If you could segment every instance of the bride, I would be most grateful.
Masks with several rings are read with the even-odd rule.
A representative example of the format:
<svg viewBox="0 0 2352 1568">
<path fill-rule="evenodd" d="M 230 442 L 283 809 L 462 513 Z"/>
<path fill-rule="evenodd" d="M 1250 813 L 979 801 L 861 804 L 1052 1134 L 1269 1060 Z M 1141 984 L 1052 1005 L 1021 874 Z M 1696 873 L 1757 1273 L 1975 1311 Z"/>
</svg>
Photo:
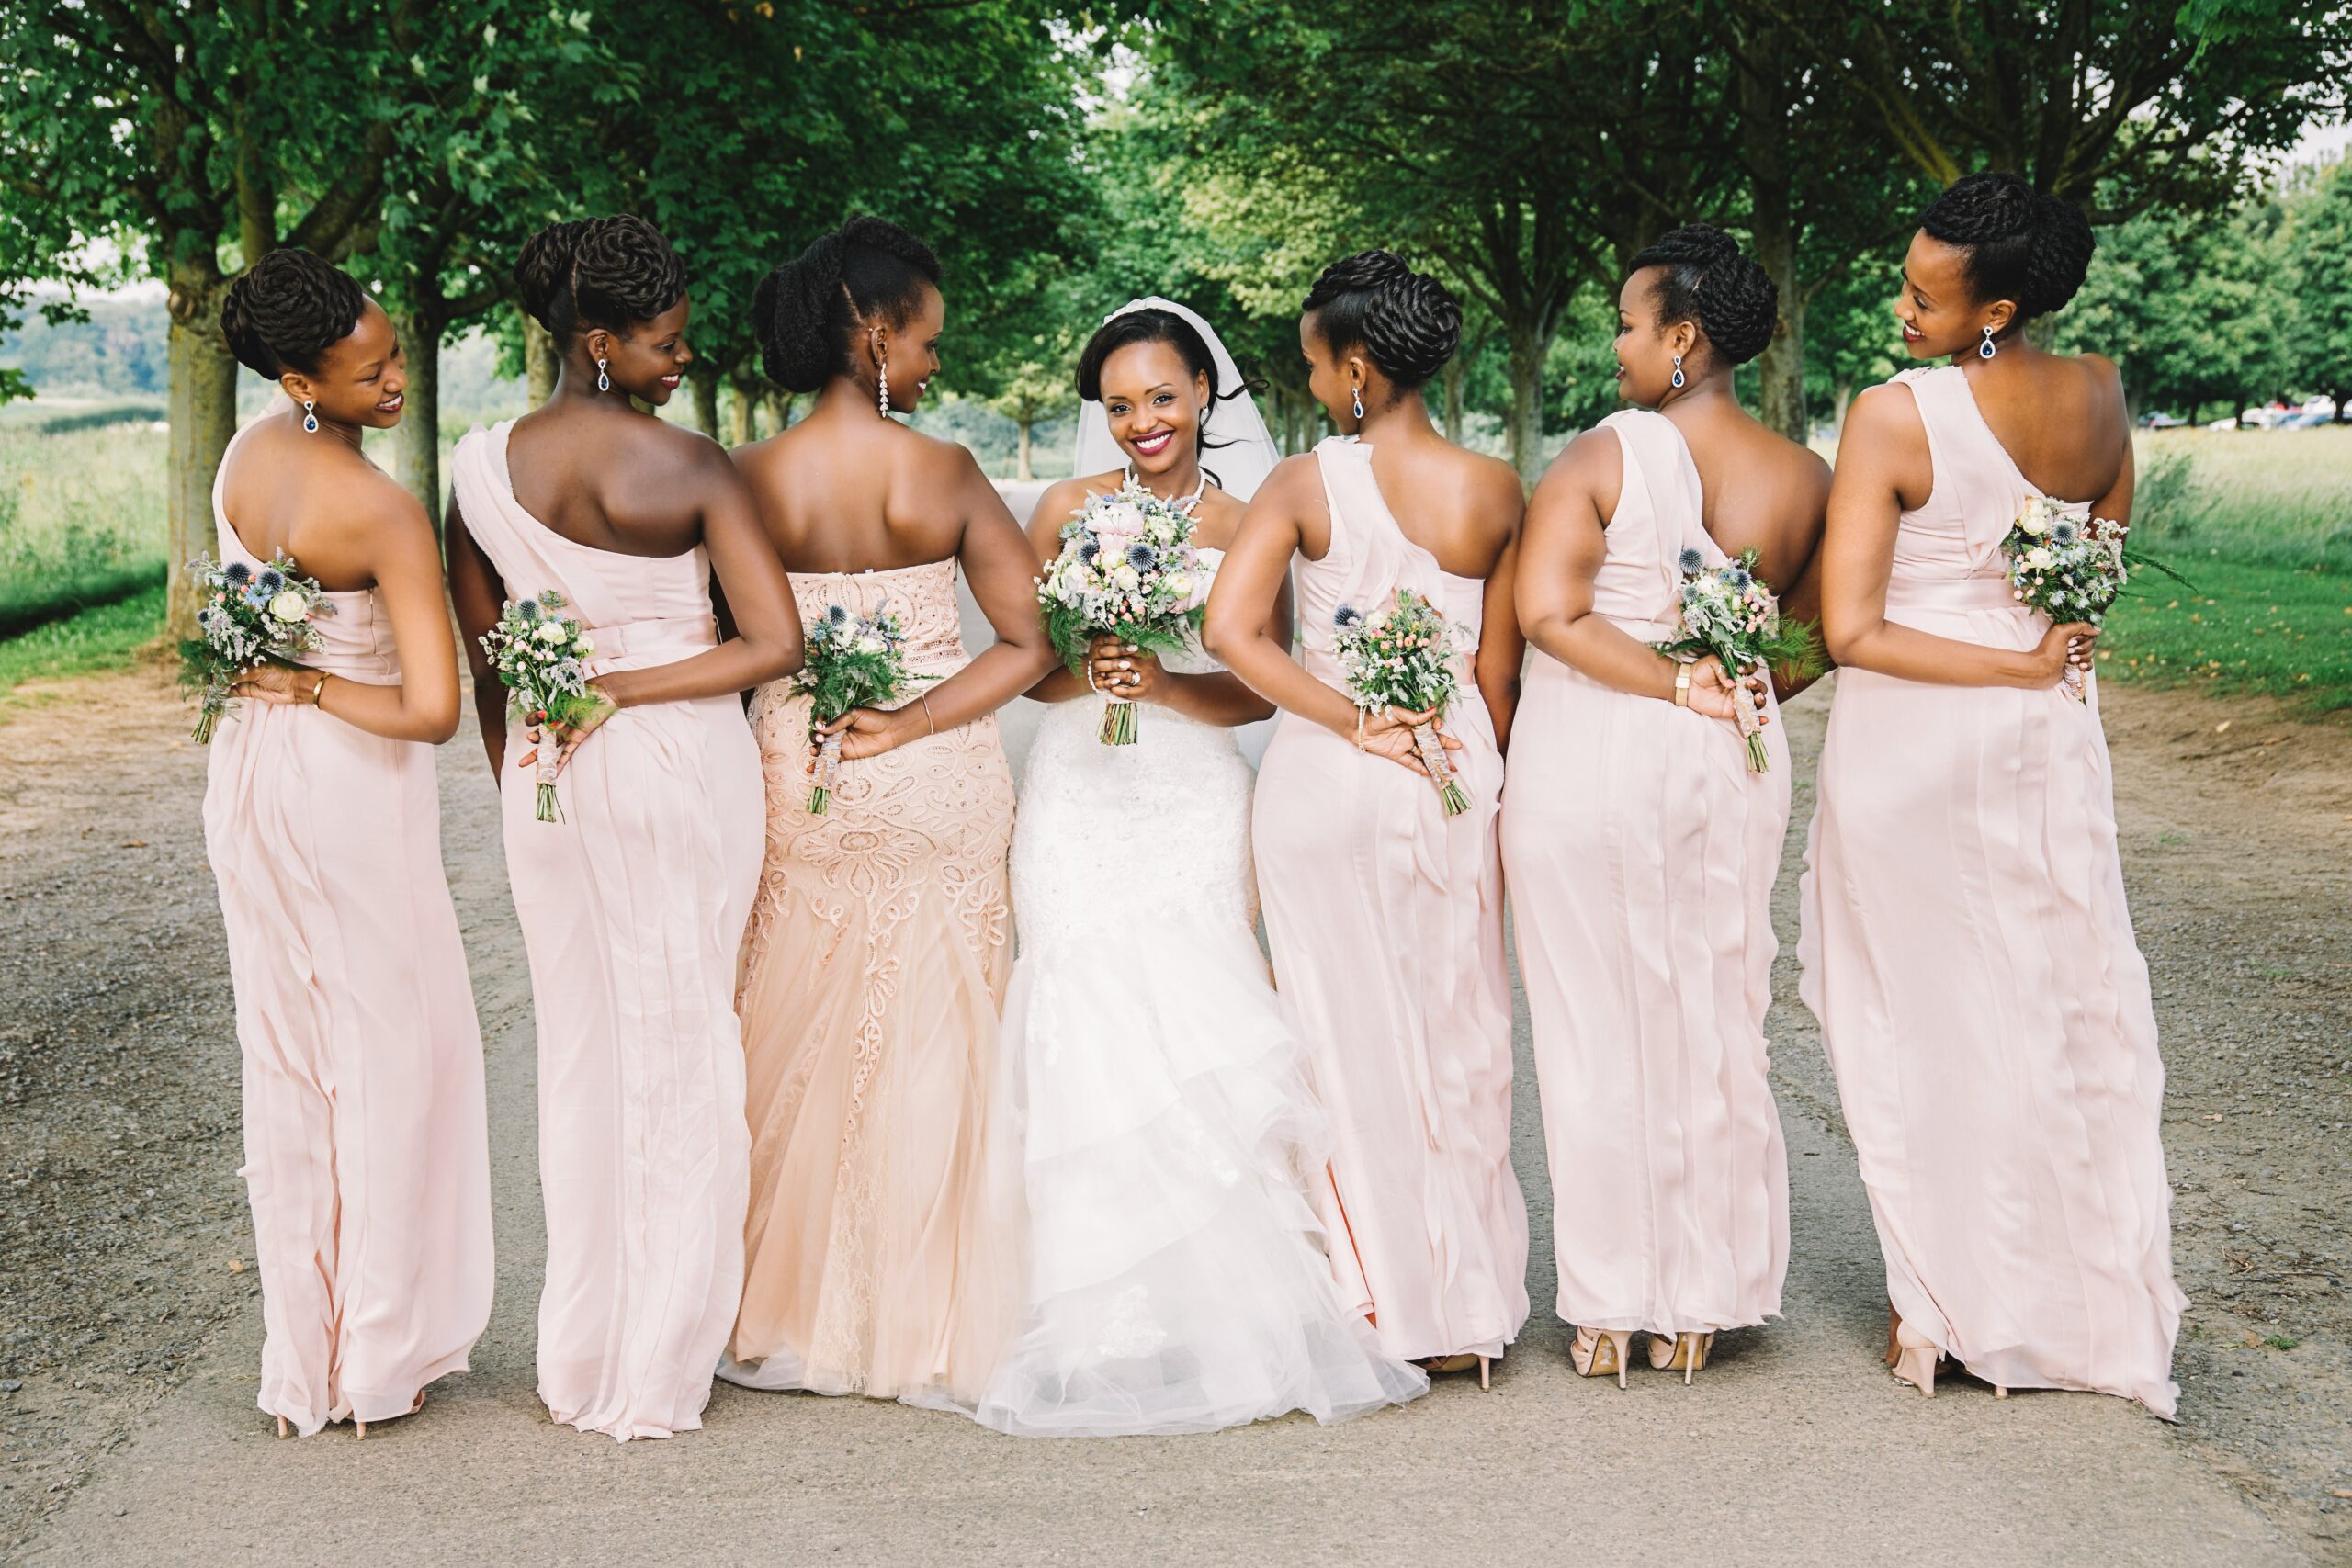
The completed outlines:
<svg viewBox="0 0 2352 1568">
<path fill-rule="evenodd" d="M 1304 1183 L 1322 1161 L 1320 1116 L 1304 1076 L 1304 1048 L 1284 1026 L 1258 943 L 1250 832 L 1252 774 L 1234 735 L 1271 708 L 1197 649 L 1164 662 L 1134 647 L 1097 638 L 1085 680 L 1057 670 L 1029 694 L 1054 705 L 1036 735 L 1020 799 L 1011 868 L 1020 948 L 1004 1016 L 1001 1055 L 1009 1187 L 1025 1231 L 1022 1328 L 975 1414 L 1006 1433 L 1062 1437 L 1211 1431 L 1300 1409 L 1329 1424 L 1426 1391 L 1424 1372 L 1382 1357 L 1367 1320 L 1338 1290 Z M 1234 363 L 1205 321 L 1171 301 L 1147 298 L 1108 318 L 1080 356 L 1078 475 L 1044 493 L 1029 529 L 1041 556 L 1058 553 L 1060 526 L 1094 493 L 1116 491 L 1131 474 L 1161 497 L 1191 502 L 1204 569 L 1212 571 L 1277 453 Z M 1144 704 L 1136 745 L 1106 746 L 1097 737 L 1102 702 L 1089 687 Z M 1277 604 L 1269 634 L 1288 641 L 1287 597 Z"/>
</svg>

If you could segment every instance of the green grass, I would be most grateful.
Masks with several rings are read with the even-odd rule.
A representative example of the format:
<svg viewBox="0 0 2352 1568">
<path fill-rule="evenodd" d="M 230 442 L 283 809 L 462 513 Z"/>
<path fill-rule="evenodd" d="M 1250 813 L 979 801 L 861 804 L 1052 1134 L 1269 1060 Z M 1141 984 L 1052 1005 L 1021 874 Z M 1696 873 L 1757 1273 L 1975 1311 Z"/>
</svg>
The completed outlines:
<svg viewBox="0 0 2352 1568">
<path fill-rule="evenodd" d="M 2211 553 L 2201 558 L 2166 555 L 2167 562 L 2193 582 L 2195 592 L 2145 570 L 2110 615 L 2098 654 L 2102 682 L 2167 686 L 2193 685 L 2221 694 L 2278 696 L 2311 712 L 2352 711 L 2352 572 L 2301 570 L 2245 564 Z"/>
<path fill-rule="evenodd" d="M 2139 478 L 2132 522 L 2141 547 L 2160 557 L 2195 559 L 2211 555 L 2244 563 L 2352 574 L 2352 426 L 2282 432 L 2143 431 L 2137 440 Z"/>
<path fill-rule="evenodd" d="M 0 637 L 113 600 L 163 581 L 165 571 L 165 434 L 143 424 L 119 423 L 61 432 L 0 427 Z"/>
<path fill-rule="evenodd" d="M 0 713 L 24 700 L 18 689 L 27 682 L 50 681 L 130 668 L 143 649 L 154 642 L 162 631 L 165 592 L 160 583 L 118 603 L 88 610 L 0 643 Z"/>
</svg>

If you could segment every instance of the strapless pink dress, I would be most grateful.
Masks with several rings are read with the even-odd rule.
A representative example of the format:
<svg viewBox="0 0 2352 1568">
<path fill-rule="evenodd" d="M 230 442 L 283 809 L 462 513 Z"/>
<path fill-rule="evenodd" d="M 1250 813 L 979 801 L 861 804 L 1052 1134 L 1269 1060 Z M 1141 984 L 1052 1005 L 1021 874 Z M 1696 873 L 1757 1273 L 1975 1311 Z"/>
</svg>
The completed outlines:
<svg viewBox="0 0 2352 1568">
<path fill-rule="evenodd" d="M 2164 1077 L 2145 964 L 2134 941 L 2120 865 L 2109 767 L 2093 682 L 2087 705 L 2057 690 L 1932 685 L 1849 669 L 1838 673 L 1804 885 L 1803 994 L 1821 1023 L 1886 1261 L 1888 1296 L 1905 1322 L 1979 1376 L 2004 1385 L 2112 1392 L 2170 1417 L 2178 1394 L 2169 1369 L 2184 1297 L 2172 1280 L 2161 1111 Z M 1935 475 L 1926 504 L 1901 516 L 1886 602 L 1888 619 L 1956 640 L 2016 650 L 2036 645 L 2048 623 L 2010 598 L 1997 546 L 2034 490 L 1989 429 L 1958 366 L 1902 373 L 1926 428 Z"/>
<path fill-rule="evenodd" d="M 311 707 L 245 702 L 222 720 L 211 743 L 203 818 L 226 931 L 243 1069 L 244 1156 L 263 1293 L 264 1340 L 258 1406 L 311 1436 L 331 1420 L 379 1421 L 407 1415 L 426 1383 L 462 1370 L 489 1317 L 493 1273 L 481 1045 L 458 927 L 442 864 L 434 747 L 374 736 Z M 328 592 L 335 615 L 318 623 L 323 646 L 303 663 L 363 684 L 397 682 L 398 657 L 376 591 Z M 216 482 L 213 503 L 220 558 L 261 568 L 228 522 Z"/>
</svg>

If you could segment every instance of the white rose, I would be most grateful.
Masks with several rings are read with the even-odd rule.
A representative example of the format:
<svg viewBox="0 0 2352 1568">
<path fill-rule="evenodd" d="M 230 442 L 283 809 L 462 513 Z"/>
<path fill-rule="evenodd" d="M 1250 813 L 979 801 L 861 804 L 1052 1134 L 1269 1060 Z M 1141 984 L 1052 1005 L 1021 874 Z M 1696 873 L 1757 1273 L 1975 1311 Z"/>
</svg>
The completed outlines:
<svg viewBox="0 0 2352 1568">
<path fill-rule="evenodd" d="M 539 624 L 535 634 L 539 641 L 552 646 L 566 641 L 568 634 L 562 623 L 554 621 L 544 621 Z"/>
<path fill-rule="evenodd" d="M 884 643 L 880 637 L 868 634 L 857 638 L 854 646 L 857 651 L 868 654 L 878 654 L 884 650 Z"/>
<path fill-rule="evenodd" d="M 2029 511 L 2019 519 L 2018 527 L 2029 536 L 2039 537 L 2048 529 L 2048 521 L 2038 509 Z"/>
<path fill-rule="evenodd" d="M 594 653 L 594 646 L 592 639 L 583 635 L 574 643 L 576 655 L 583 658 Z"/>
<path fill-rule="evenodd" d="M 1139 587 L 1141 580 L 1138 573 L 1131 567 L 1122 564 L 1113 573 L 1113 581 L 1122 589 L 1132 591 Z"/>
<path fill-rule="evenodd" d="M 270 601 L 269 612 L 277 620 L 290 623 L 302 621 L 308 613 L 304 597 L 295 590 L 283 590 Z"/>
<path fill-rule="evenodd" d="M 2024 558 L 2029 566 L 2040 570 L 2050 570 L 2054 565 L 2054 558 L 2050 550 L 2044 547 L 2037 547 L 2027 552 Z"/>
</svg>

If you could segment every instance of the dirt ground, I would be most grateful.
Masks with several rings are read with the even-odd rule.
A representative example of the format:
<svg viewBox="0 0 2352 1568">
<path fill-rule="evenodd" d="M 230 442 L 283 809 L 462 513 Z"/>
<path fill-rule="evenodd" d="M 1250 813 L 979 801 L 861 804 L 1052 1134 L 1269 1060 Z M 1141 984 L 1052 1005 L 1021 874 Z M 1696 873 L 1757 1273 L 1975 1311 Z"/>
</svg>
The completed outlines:
<svg viewBox="0 0 2352 1568">
<path fill-rule="evenodd" d="M 239 1165 L 237 1062 L 220 922 L 198 822 L 204 760 L 163 676 L 150 672 L 80 681 L 0 717 L 0 1561 L 28 1548 L 164 1397 L 185 1382 L 225 1325 L 244 1323 L 258 1292 Z M 2105 694 L 2126 869 L 2139 934 L 2152 964 L 2169 1076 L 2165 1134 L 2176 1190 L 2175 1262 L 2193 1303 L 2180 1348 L 2181 1421 L 2169 1434 L 2325 1561 L 2352 1551 L 2352 1253 L 2345 1222 L 2352 1175 L 2352 725 L 2296 723 L 2264 706 L 2120 689 Z M 1799 758 L 1797 811 L 1778 910 L 1784 942 L 1772 1036 L 1784 1119 L 1805 1112 L 1836 1128 L 1836 1095 L 1810 1020 L 1793 999 L 1794 874 L 1826 702 L 1809 695 L 1790 713 Z M 524 996 L 519 944 L 499 927 L 504 878 L 489 809 L 448 811 L 444 843 L 480 994 Z M 444 761 L 445 799 L 477 800 L 479 750 L 461 737 Z"/>
</svg>

